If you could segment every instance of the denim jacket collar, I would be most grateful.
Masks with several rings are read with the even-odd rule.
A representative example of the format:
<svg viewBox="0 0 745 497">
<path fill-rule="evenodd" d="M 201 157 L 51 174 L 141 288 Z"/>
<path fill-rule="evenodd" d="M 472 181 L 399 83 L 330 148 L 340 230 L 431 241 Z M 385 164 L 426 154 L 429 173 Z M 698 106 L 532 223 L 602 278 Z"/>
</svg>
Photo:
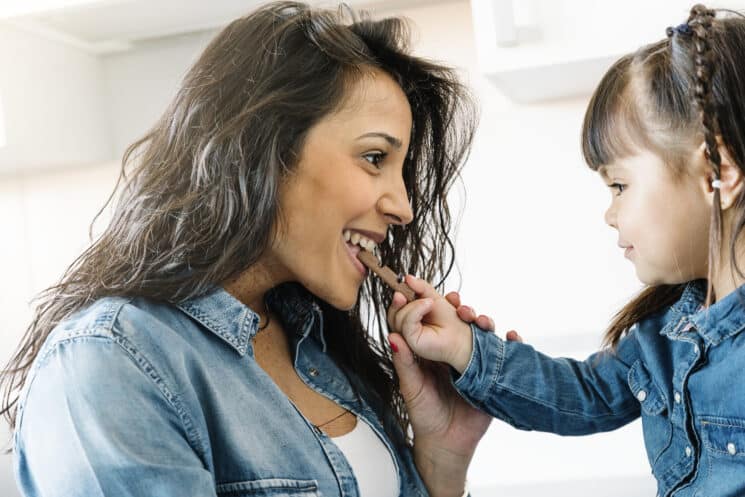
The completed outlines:
<svg viewBox="0 0 745 497">
<path fill-rule="evenodd" d="M 235 298 L 222 287 L 217 286 L 207 293 L 175 305 L 180 309 L 230 345 L 242 356 L 246 354 L 249 343 L 258 330 L 259 324 L 259 315 Z"/>
<path fill-rule="evenodd" d="M 267 304 L 280 319 L 295 344 L 310 336 L 316 339 L 321 345 L 323 352 L 327 351 L 323 330 L 322 311 L 314 296 L 299 283 L 284 283 L 270 290 L 266 297 Z"/>
<path fill-rule="evenodd" d="M 705 299 L 706 285 L 705 280 L 696 280 L 688 283 L 685 288 L 680 298 L 668 309 L 666 323 L 659 334 L 671 338 L 675 338 L 688 331 L 691 327 L 686 318 L 696 313 L 701 307 Z"/>
<path fill-rule="evenodd" d="M 670 309 L 670 318 L 660 334 L 673 338 L 679 337 L 693 328 L 709 345 L 716 345 L 745 329 L 745 285 L 739 288 L 707 308 L 703 307 L 707 289 L 705 280 L 697 280 L 688 283 L 681 297 Z"/>
<path fill-rule="evenodd" d="M 259 330 L 259 315 L 227 292 L 224 288 L 217 286 L 204 295 L 179 303 L 177 307 L 229 344 L 241 355 L 245 355 L 250 341 Z M 298 284 L 286 283 L 270 290 L 266 295 L 267 304 L 281 319 L 288 332 L 300 339 L 312 334 L 321 344 L 325 352 L 326 347 L 321 326 L 308 326 L 310 318 L 320 316 L 321 310 L 310 293 Z"/>
<path fill-rule="evenodd" d="M 717 345 L 723 341 L 741 332 L 745 327 L 745 284 L 707 308 L 700 310 L 689 319 L 700 335 L 711 345 Z"/>
</svg>

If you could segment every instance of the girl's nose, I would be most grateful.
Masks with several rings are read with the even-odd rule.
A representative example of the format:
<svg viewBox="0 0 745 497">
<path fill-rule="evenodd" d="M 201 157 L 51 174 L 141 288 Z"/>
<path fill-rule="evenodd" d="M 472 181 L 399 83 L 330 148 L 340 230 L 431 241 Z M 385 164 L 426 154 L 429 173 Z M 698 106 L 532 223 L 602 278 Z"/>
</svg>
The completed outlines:
<svg viewBox="0 0 745 497">
<path fill-rule="evenodd" d="M 612 204 L 611 205 L 606 211 L 604 215 L 604 219 L 606 223 L 610 226 L 615 229 L 617 228 L 616 213 L 614 208 Z"/>
</svg>

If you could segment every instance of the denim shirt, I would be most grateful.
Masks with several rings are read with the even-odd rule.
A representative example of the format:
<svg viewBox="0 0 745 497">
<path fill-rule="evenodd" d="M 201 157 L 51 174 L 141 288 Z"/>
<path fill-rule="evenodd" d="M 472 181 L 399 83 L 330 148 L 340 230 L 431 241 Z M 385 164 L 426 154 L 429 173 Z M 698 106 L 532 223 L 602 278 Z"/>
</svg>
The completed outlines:
<svg viewBox="0 0 745 497">
<path fill-rule="evenodd" d="M 743 295 L 736 291 L 704 310 L 705 285 L 700 281 L 688 283 L 679 301 L 666 310 L 636 324 L 620 342 L 616 353 L 600 352 L 583 361 L 547 357 L 526 344 L 503 341 L 493 334 L 473 332 L 473 351 L 471 360 L 461 376 L 452 378 L 456 387 L 473 405 L 521 429 L 546 431 L 563 435 L 581 435 L 616 429 L 641 416 L 647 456 L 658 485 L 658 496 L 692 497 L 745 496 L 745 332 L 745 309 Z"/>
<path fill-rule="evenodd" d="M 251 341 L 258 329 L 258 315 L 220 288 L 206 295 L 175 306 L 146 299 L 104 298 L 70 317 L 55 328 L 38 355 L 20 397 L 14 443 L 16 477 L 24 496 L 64 497 L 289 496 L 359 496 L 354 473 L 333 440 L 310 423 L 255 361 Z M 357 379 L 350 380 L 327 354 L 322 329 L 322 311 L 305 290 L 291 287 L 273 295 L 269 305 L 278 312 L 288 334 L 296 372 L 307 385 L 357 415 L 378 434 L 391 453 L 398 473 L 401 496 L 427 496 L 426 490 L 414 466 L 409 448 L 386 437 L 380 417 L 385 410 Z"/>
</svg>

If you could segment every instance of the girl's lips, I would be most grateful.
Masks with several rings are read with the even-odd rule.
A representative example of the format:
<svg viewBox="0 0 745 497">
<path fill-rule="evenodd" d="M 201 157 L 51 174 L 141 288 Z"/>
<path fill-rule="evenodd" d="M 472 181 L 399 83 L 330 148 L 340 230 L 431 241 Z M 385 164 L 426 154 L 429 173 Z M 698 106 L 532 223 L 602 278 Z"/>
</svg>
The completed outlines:
<svg viewBox="0 0 745 497">
<path fill-rule="evenodd" d="M 350 257 L 351 262 L 354 266 L 360 273 L 364 277 L 366 277 L 368 273 L 368 269 L 358 260 L 357 255 L 362 248 L 358 245 L 351 244 L 346 242 L 342 239 L 346 248 L 346 250 Z"/>
<path fill-rule="evenodd" d="M 627 258 L 629 258 L 630 255 L 633 250 L 633 247 L 627 247 L 624 252 L 624 256 Z"/>
</svg>

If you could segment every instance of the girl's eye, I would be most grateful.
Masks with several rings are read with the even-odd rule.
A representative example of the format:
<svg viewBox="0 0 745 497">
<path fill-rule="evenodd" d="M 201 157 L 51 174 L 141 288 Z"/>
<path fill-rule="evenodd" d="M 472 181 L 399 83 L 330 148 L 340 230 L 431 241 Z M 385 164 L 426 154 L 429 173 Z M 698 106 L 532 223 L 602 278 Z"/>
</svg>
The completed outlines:
<svg viewBox="0 0 745 497">
<path fill-rule="evenodd" d="M 384 160 L 387 154 L 383 152 L 375 151 L 377 152 L 371 152 L 367 153 L 362 156 L 364 160 L 365 160 L 377 168 L 381 167 L 380 163 Z"/>
<path fill-rule="evenodd" d="M 617 183 L 613 183 L 609 185 L 609 188 L 614 189 L 617 191 L 616 195 L 619 196 L 625 190 L 627 186 L 624 184 Z"/>
</svg>

